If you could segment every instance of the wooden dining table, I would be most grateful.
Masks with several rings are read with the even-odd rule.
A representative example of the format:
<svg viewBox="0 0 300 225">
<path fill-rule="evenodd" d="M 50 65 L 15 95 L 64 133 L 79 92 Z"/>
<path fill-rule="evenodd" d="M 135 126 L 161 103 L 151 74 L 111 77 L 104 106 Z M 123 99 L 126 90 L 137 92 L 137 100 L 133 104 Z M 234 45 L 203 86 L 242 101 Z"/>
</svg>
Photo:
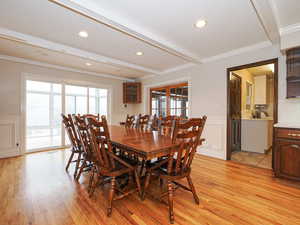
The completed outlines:
<svg viewBox="0 0 300 225">
<path fill-rule="evenodd" d="M 147 131 L 136 128 L 127 128 L 124 126 L 120 126 L 113 125 L 109 126 L 110 138 L 111 142 L 114 147 L 119 148 L 130 153 L 132 153 L 141 158 L 147 161 L 151 159 L 168 155 L 170 151 L 178 146 L 178 144 L 172 142 L 171 137 L 160 134 L 160 132 L 156 131 L 151 131 L 147 130 Z"/>
</svg>

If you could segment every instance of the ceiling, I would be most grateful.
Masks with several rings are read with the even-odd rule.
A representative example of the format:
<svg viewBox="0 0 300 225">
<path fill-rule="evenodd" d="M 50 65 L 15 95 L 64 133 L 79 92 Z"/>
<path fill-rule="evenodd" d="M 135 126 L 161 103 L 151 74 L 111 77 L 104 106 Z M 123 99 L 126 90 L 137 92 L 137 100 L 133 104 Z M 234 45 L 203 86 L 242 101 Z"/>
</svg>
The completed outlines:
<svg viewBox="0 0 300 225">
<path fill-rule="evenodd" d="M 273 74 L 274 66 L 274 64 L 270 64 L 266 65 L 260 66 L 249 68 L 246 70 L 249 72 L 254 76 L 264 75 L 269 74 L 267 75 Z"/>
<path fill-rule="evenodd" d="M 99 75 L 104 74 L 114 77 L 140 79 L 149 75 L 158 75 L 192 65 L 206 62 L 256 48 L 271 44 L 270 35 L 258 8 L 262 1 L 248 0 L 231 0 L 230 4 L 223 0 L 191 0 L 187 1 L 177 0 L 166 0 L 138 1 L 120 0 L 109 1 L 101 0 L 1 0 L 0 6 L 0 55 L 6 55 L 91 72 Z M 274 0 L 269 8 L 273 10 L 280 28 L 300 22 L 299 5 L 299 0 Z M 194 23 L 200 19 L 206 20 L 207 24 L 203 29 L 195 28 Z M 89 33 L 88 38 L 80 38 L 77 33 L 83 29 Z M 140 57 L 135 53 L 139 51 L 144 52 Z M 92 66 L 85 66 L 88 61 Z"/>
<path fill-rule="evenodd" d="M 298 0 L 274 0 L 276 9 L 276 13 L 278 14 L 278 19 L 279 27 L 282 28 L 295 24 L 300 23 L 300 1 Z"/>
</svg>

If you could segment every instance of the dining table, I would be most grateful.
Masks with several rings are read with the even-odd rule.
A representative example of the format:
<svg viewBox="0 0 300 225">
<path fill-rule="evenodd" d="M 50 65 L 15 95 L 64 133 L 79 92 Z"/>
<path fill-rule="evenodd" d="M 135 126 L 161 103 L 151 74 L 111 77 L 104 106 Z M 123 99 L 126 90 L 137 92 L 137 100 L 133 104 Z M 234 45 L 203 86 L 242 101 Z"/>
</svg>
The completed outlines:
<svg viewBox="0 0 300 225">
<path fill-rule="evenodd" d="M 178 146 L 178 144 L 172 142 L 172 138 L 166 135 L 162 135 L 159 131 L 145 130 L 137 128 L 130 128 L 123 126 L 112 125 L 108 126 L 110 135 L 110 140 L 113 147 L 115 147 L 139 157 L 146 161 L 156 158 L 166 156 L 170 153 L 170 151 Z"/>
</svg>

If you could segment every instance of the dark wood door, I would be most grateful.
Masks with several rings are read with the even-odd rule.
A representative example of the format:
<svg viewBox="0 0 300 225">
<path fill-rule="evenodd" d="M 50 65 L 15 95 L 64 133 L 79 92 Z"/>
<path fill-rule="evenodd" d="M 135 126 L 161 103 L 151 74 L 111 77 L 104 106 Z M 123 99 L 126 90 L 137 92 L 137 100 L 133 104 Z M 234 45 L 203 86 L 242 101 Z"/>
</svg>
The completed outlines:
<svg viewBox="0 0 300 225">
<path fill-rule="evenodd" d="M 233 73 L 231 73 L 230 78 L 230 106 L 229 104 L 230 110 L 230 123 L 231 127 L 230 131 L 231 144 L 230 148 L 231 152 L 236 151 L 241 151 L 241 77 Z"/>
<path fill-rule="evenodd" d="M 285 140 L 281 139 L 283 140 L 278 140 L 276 141 L 275 164 L 275 170 L 276 176 L 281 177 L 283 177 L 296 180 L 300 180 L 300 141 L 294 140 Z"/>
</svg>

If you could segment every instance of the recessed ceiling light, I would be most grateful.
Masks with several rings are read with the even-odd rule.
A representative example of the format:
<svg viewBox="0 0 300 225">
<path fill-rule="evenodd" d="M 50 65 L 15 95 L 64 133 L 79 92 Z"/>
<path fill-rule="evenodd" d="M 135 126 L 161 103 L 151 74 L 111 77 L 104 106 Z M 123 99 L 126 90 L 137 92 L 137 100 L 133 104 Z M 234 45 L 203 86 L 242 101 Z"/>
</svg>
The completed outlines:
<svg viewBox="0 0 300 225">
<path fill-rule="evenodd" d="M 208 23 L 206 21 L 201 19 L 202 20 L 198 20 L 195 24 L 195 27 L 198 28 L 202 28 Z"/>
<path fill-rule="evenodd" d="M 91 66 L 92 64 L 87 62 L 86 64 L 85 62 L 86 66 Z"/>
<path fill-rule="evenodd" d="M 85 31 L 80 31 L 78 34 L 79 36 L 83 38 L 87 38 L 88 37 L 88 33 Z"/>
<path fill-rule="evenodd" d="M 143 52 L 139 51 L 135 53 L 137 54 L 135 55 L 142 56 L 143 54 Z"/>
</svg>

